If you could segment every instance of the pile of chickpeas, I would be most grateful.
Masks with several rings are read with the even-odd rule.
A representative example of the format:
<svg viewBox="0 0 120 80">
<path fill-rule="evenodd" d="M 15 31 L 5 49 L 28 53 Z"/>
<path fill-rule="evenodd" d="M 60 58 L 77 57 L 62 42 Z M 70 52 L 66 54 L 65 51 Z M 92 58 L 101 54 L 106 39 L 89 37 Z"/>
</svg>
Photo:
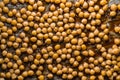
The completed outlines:
<svg viewBox="0 0 120 80">
<path fill-rule="evenodd" d="M 120 25 L 109 26 L 108 18 L 115 18 L 118 14 L 120 10 L 120 4 L 113 4 L 110 6 L 108 6 L 109 0 L 0 0 L 0 80 L 58 80 L 55 78 L 56 76 L 62 80 L 116 80 L 120 80 Z M 17 9 L 16 6 L 19 5 L 23 5 L 25 4 L 26 6 Z M 7 6 L 12 4 L 13 8 Z"/>
</svg>

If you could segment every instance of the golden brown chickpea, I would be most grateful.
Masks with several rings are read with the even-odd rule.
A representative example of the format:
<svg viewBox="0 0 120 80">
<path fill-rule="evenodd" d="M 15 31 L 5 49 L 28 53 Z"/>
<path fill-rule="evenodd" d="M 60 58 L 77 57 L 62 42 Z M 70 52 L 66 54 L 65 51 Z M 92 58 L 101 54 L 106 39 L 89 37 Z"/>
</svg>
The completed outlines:
<svg viewBox="0 0 120 80">
<path fill-rule="evenodd" d="M 120 10 L 120 4 L 117 5 L 118 10 Z"/>
<path fill-rule="evenodd" d="M 56 68 L 58 67 L 53 67 L 52 72 L 55 73 L 56 73 L 58 69 Z"/>
<path fill-rule="evenodd" d="M 112 76 L 112 71 L 110 70 L 109 69 L 106 73 L 107 76 Z"/>
<path fill-rule="evenodd" d="M 9 12 L 9 8 L 7 7 L 3 7 L 3 12 L 8 13 Z"/>
<path fill-rule="evenodd" d="M 67 74 L 62 74 L 62 78 L 65 79 L 67 78 Z"/>
<path fill-rule="evenodd" d="M 94 60 L 94 65 L 98 65 L 98 60 Z"/>
<path fill-rule="evenodd" d="M 37 65 L 39 64 L 39 60 L 35 59 L 34 60 L 34 64 Z"/>
<path fill-rule="evenodd" d="M 24 80 L 24 77 L 20 75 L 19 77 L 18 75 L 18 80 Z"/>
<path fill-rule="evenodd" d="M 33 5 L 35 1 L 36 0 L 30 0 L 29 3 L 29 4 Z"/>
<path fill-rule="evenodd" d="M 53 77 L 53 74 L 50 73 L 46 76 L 50 79 L 54 78 Z"/>
<path fill-rule="evenodd" d="M 117 75 L 116 80 L 119 80 L 120 79 L 120 75 Z"/>
<path fill-rule="evenodd" d="M 117 9 L 117 5 L 116 4 L 112 4 L 110 7 L 110 8 L 112 11 L 116 11 Z"/>
<path fill-rule="evenodd" d="M 11 77 L 11 73 L 9 72 L 6 73 L 6 78 L 10 78 Z"/>
<path fill-rule="evenodd" d="M 116 26 L 115 28 L 114 26 L 114 30 L 115 32 L 119 32 L 120 31 L 120 27 Z"/>
<path fill-rule="evenodd" d="M 73 52 L 73 53 L 75 56 L 79 56 L 80 54 L 80 52 L 76 50 L 76 51 Z"/>
<path fill-rule="evenodd" d="M 33 55 L 29 55 L 28 58 L 29 61 L 33 61 L 34 59 Z"/>
<path fill-rule="evenodd" d="M 73 75 L 72 74 L 68 74 L 67 79 L 71 80 L 72 78 L 73 80 Z"/>
<path fill-rule="evenodd" d="M 117 55 L 120 51 L 118 48 L 114 48 L 113 50 L 113 54 Z"/>
<path fill-rule="evenodd" d="M 78 42 L 76 38 L 74 38 L 71 40 L 71 44 L 77 44 L 77 42 Z"/>
<path fill-rule="evenodd" d="M 32 68 L 30 69 L 34 69 L 33 70 L 37 68 L 38 67 L 34 64 L 33 63 L 30 67 Z"/>
<path fill-rule="evenodd" d="M 89 1 L 89 6 L 94 6 L 94 1 Z"/>
<path fill-rule="evenodd" d="M 108 5 L 104 5 L 102 9 L 105 11 L 107 11 L 108 7 Z"/>
<path fill-rule="evenodd" d="M 37 40 L 37 38 L 36 37 L 32 37 L 30 38 L 31 42 L 36 42 Z"/>
<path fill-rule="evenodd" d="M 38 11 L 42 12 L 46 9 L 45 8 L 44 6 L 40 6 L 39 8 L 38 6 Z"/>
<path fill-rule="evenodd" d="M 88 4 L 85 0 L 82 7 L 85 9 L 88 8 Z"/>
<path fill-rule="evenodd" d="M 91 80 L 95 80 L 96 78 L 96 76 L 92 75 L 92 77 L 91 75 L 89 79 Z"/>
<path fill-rule="evenodd" d="M 82 77 L 83 75 L 83 73 L 82 72 L 78 72 L 78 77 Z"/>
<path fill-rule="evenodd" d="M 78 61 L 74 61 L 73 66 L 76 67 L 79 65 Z"/>
<path fill-rule="evenodd" d="M 57 75 L 61 75 L 62 74 L 62 70 L 58 70 L 57 73 Z"/>
<path fill-rule="evenodd" d="M 57 36 L 53 36 L 52 39 L 55 43 L 56 42 L 59 40 L 59 37 Z"/>
<path fill-rule="evenodd" d="M 67 68 L 65 67 L 63 67 L 62 70 L 63 73 L 66 73 L 67 72 Z"/>
<path fill-rule="evenodd" d="M 119 43 L 120 45 L 120 40 L 117 38 L 115 38 L 114 41 L 114 43 L 118 45 Z"/>
<path fill-rule="evenodd" d="M 1 66 L 1 67 L 3 70 L 7 69 L 7 65 L 3 63 Z"/>
<path fill-rule="evenodd" d="M 50 6 L 50 10 L 53 11 L 55 11 L 56 8 L 54 4 Z"/>
<path fill-rule="evenodd" d="M 87 80 L 87 77 L 86 76 L 82 76 L 81 79 L 82 80 Z"/>
<path fill-rule="evenodd" d="M 10 68 L 14 65 L 13 64 L 12 62 L 8 62 L 7 65 L 8 68 Z"/>
<path fill-rule="evenodd" d="M 111 17 L 113 17 L 117 14 L 116 13 L 115 11 L 111 11 L 110 14 Z"/>
<path fill-rule="evenodd" d="M 33 52 L 34 51 L 30 48 L 28 48 L 27 51 L 28 54 L 32 54 Z"/>
<path fill-rule="evenodd" d="M 6 57 L 8 58 L 12 58 L 13 56 L 13 54 L 11 53 L 7 53 Z"/>
<path fill-rule="evenodd" d="M 45 61 L 42 57 L 39 62 L 41 64 L 45 63 Z"/>
<path fill-rule="evenodd" d="M 5 6 L 4 2 L 1 1 L 0 4 L 0 8 L 3 8 Z"/>
<path fill-rule="evenodd" d="M 39 70 L 37 70 L 36 72 L 36 76 L 37 74 L 38 76 L 42 74 L 43 73 Z"/>
<path fill-rule="evenodd" d="M 30 70 L 26 73 L 30 76 L 34 75 L 34 71 L 32 70 Z"/>
<path fill-rule="evenodd" d="M 100 3 L 100 5 L 104 6 L 105 4 L 106 6 L 107 2 L 106 0 L 101 0 Z"/>
<path fill-rule="evenodd" d="M 24 3 L 26 1 L 24 0 L 19 0 L 20 3 Z"/>
<path fill-rule="evenodd" d="M 24 71 L 22 74 L 23 77 L 27 77 L 28 75 L 27 71 Z"/>
<path fill-rule="evenodd" d="M 17 0 L 11 0 L 12 3 L 15 4 L 19 1 Z"/>
<path fill-rule="evenodd" d="M 70 2 L 66 2 L 65 6 L 66 4 L 66 7 L 71 7 L 72 5 L 72 3 Z"/>
<path fill-rule="evenodd" d="M 37 78 L 40 80 L 44 80 L 45 78 L 45 76 L 43 75 L 41 75 Z"/>
</svg>

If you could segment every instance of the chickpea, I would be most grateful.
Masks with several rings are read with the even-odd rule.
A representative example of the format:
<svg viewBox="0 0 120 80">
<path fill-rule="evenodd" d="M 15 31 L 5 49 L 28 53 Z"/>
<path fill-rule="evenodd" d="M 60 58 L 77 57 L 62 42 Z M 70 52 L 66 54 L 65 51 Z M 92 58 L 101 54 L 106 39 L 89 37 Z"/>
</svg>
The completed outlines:
<svg viewBox="0 0 120 80">
<path fill-rule="evenodd" d="M 7 69 L 7 65 L 6 64 L 2 64 L 1 67 L 3 70 Z"/>
<path fill-rule="evenodd" d="M 101 4 L 102 6 L 108 3 L 107 2 L 106 0 L 101 0 L 100 2 L 100 6 Z"/>
<path fill-rule="evenodd" d="M 7 7 L 3 7 L 3 12 L 8 13 L 9 12 L 9 8 Z"/>
<path fill-rule="evenodd" d="M 24 77 L 22 76 L 18 76 L 18 80 L 24 80 Z"/>
<path fill-rule="evenodd" d="M 81 79 L 82 80 L 87 80 L 87 77 L 86 76 L 82 76 Z"/>
<path fill-rule="evenodd" d="M 53 77 L 53 74 L 50 73 L 46 76 L 50 79 L 54 78 Z"/>
<path fill-rule="evenodd" d="M 110 14 L 111 17 L 113 17 L 117 14 L 116 13 L 115 11 L 111 11 Z"/>
<path fill-rule="evenodd" d="M 110 7 L 110 8 L 112 11 L 116 11 L 117 9 L 117 5 L 116 4 L 112 4 Z"/>
<path fill-rule="evenodd" d="M 6 78 L 10 78 L 11 76 L 10 72 L 7 72 L 6 74 Z"/>
<path fill-rule="evenodd" d="M 83 73 L 82 72 L 78 72 L 78 76 L 81 77 L 83 76 Z"/>
<path fill-rule="evenodd" d="M 50 8 L 51 11 L 55 11 L 56 8 L 55 5 L 51 5 Z"/>
<path fill-rule="evenodd" d="M 67 78 L 71 80 L 72 78 L 73 80 L 73 75 L 72 74 L 68 74 Z"/>
<path fill-rule="evenodd" d="M 82 7 L 86 9 L 87 7 L 88 9 L 88 4 L 85 0 Z"/>
<path fill-rule="evenodd" d="M 112 74 L 111 70 L 108 70 L 106 73 L 107 76 L 111 76 Z"/>
<path fill-rule="evenodd" d="M 52 72 L 55 73 L 56 73 L 58 69 L 56 68 L 58 67 L 53 67 Z"/>
<path fill-rule="evenodd" d="M 62 78 L 65 79 L 67 78 L 67 74 L 62 74 Z"/>
<path fill-rule="evenodd" d="M 55 3 L 58 4 L 62 1 L 59 0 L 55 0 Z"/>
<path fill-rule="evenodd" d="M 45 7 L 41 6 L 39 8 L 38 6 L 38 11 L 43 12 L 45 9 Z"/>
<path fill-rule="evenodd" d="M 4 2 L 1 1 L 0 4 L 0 8 L 3 8 L 5 6 Z"/>
<path fill-rule="evenodd" d="M 117 5 L 118 10 L 120 10 L 120 4 Z"/>
</svg>

